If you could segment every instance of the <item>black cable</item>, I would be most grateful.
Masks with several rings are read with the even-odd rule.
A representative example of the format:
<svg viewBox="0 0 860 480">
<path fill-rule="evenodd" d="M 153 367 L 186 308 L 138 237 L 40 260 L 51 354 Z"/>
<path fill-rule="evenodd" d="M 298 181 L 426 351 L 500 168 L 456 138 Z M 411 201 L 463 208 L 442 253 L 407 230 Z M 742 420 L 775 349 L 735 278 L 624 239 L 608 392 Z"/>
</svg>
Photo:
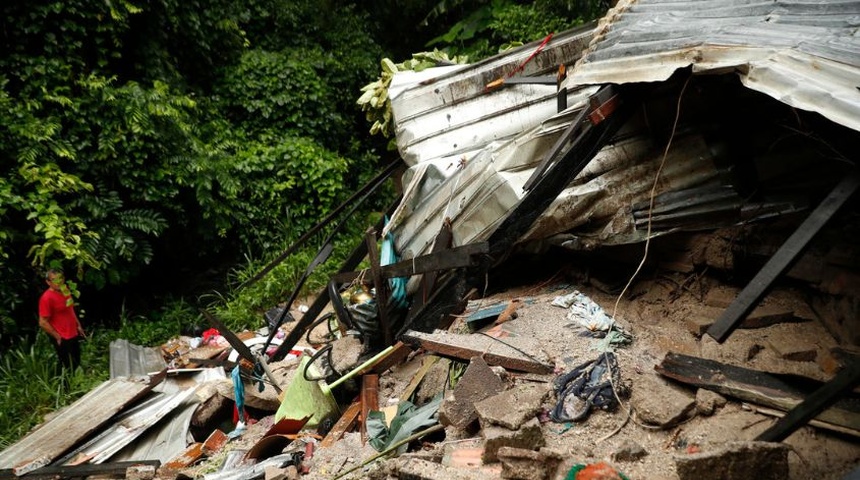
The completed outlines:
<svg viewBox="0 0 860 480">
<path fill-rule="evenodd" d="M 332 366 L 332 356 L 331 358 L 332 345 L 328 344 L 310 357 L 303 371 L 303 378 L 309 382 L 317 382 L 325 379 L 327 375 L 322 374 L 322 376 L 314 378 L 308 378 L 308 370 L 312 364 L 324 354 L 328 354 L 329 367 L 334 373 L 334 374 L 339 376 L 339 373 Z M 325 369 L 321 369 L 323 372 Z"/>
<path fill-rule="evenodd" d="M 333 316 L 333 312 L 329 312 L 313 322 L 307 329 L 305 339 L 308 344 L 319 343 L 323 343 L 327 344 L 334 340 L 330 340 L 319 342 L 315 342 L 310 339 L 310 336 L 313 330 L 321 323 L 329 320 Z M 333 335 L 333 332 L 329 323 L 328 328 L 328 333 Z"/>
<path fill-rule="evenodd" d="M 520 349 L 497 338 L 486 334 L 482 332 L 475 332 L 481 335 L 490 338 L 506 346 L 522 354 L 537 363 L 544 363 L 541 361 Z"/>
</svg>

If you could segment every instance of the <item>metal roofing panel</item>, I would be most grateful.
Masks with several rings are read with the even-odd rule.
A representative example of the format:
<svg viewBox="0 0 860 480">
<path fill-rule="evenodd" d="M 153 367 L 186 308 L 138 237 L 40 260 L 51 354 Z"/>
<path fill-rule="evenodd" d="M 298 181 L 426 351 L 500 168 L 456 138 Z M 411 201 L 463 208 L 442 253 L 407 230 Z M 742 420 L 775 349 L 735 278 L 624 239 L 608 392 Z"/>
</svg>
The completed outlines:
<svg viewBox="0 0 860 480">
<path fill-rule="evenodd" d="M 163 464 L 167 462 L 186 448 L 188 443 L 187 439 L 192 419 L 198 405 L 187 401 L 184 405 L 174 411 L 165 419 L 146 431 L 147 432 L 131 444 L 125 447 L 110 458 L 111 462 L 142 460 L 159 460 Z"/>
<path fill-rule="evenodd" d="M 167 365 L 158 349 L 153 347 L 144 347 L 133 344 L 124 339 L 119 339 L 111 342 L 109 346 L 110 356 L 110 378 L 125 377 L 136 375 L 145 375 L 154 372 L 158 372 L 165 369 Z"/>
<path fill-rule="evenodd" d="M 557 85 L 523 83 L 487 89 L 489 83 L 515 74 L 522 77 L 532 77 L 555 73 L 560 65 L 571 65 L 580 58 L 591 37 L 593 25 L 557 34 L 545 44 L 535 42 L 483 61 L 461 67 L 440 69 L 441 74 L 430 78 L 410 72 L 395 75 L 392 83 L 397 89 L 390 94 L 398 147 L 405 162 L 410 166 L 425 161 L 443 156 L 461 155 L 482 148 L 491 142 L 506 140 L 537 125 L 557 112 Z M 582 95 L 579 89 L 570 89 L 568 103 L 572 104 Z M 413 80 L 412 86 L 406 87 L 403 82 Z"/>
<path fill-rule="evenodd" d="M 76 464 L 82 461 L 88 463 L 99 464 L 104 462 L 138 437 L 160 420 L 184 403 L 195 392 L 192 388 L 172 394 L 154 393 L 152 397 L 126 412 L 116 419 L 115 423 L 90 441 L 80 446 L 60 460 L 57 464 Z"/>
<path fill-rule="evenodd" d="M 104 382 L 70 405 L 61 410 L 54 416 L 19 441 L 0 453 L 0 468 L 11 468 L 19 475 L 48 464 L 93 432 L 126 406 L 142 396 L 163 379 L 163 375 L 156 377 L 118 378 Z"/>
<path fill-rule="evenodd" d="M 736 72 L 747 87 L 767 94 L 786 104 L 806 110 L 818 112 L 835 122 L 860 131 L 860 46 L 860 1 L 788 1 L 707 0 L 700 1 L 623 0 L 600 21 L 593 43 L 567 78 L 570 85 L 664 81 L 678 69 L 691 66 L 696 73 L 715 73 Z"/>
</svg>

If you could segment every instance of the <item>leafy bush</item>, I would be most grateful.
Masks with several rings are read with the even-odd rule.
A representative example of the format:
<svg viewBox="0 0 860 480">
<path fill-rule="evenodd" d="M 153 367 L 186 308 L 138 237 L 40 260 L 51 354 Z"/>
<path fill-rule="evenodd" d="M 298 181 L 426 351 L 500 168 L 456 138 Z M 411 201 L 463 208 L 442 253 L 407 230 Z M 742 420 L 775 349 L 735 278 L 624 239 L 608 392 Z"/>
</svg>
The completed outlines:
<svg viewBox="0 0 860 480">
<path fill-rule="evenodd" d="M 55 373 L 56 356 L 46 335 L 39 335 L 35 342 L 22 342 L 0 355 L 0 449 L 4 449 L 42 421 L 45 415 L 72 403 L 107 378 L 106 369 L 90 368 L 87 363 L 83 363 L 84 367 L 73 372 L 65 371 L 59 376 Z M 82 346 L 82 358 L 92 357 L 92 349 L 85 341 Z"/>
</svg>

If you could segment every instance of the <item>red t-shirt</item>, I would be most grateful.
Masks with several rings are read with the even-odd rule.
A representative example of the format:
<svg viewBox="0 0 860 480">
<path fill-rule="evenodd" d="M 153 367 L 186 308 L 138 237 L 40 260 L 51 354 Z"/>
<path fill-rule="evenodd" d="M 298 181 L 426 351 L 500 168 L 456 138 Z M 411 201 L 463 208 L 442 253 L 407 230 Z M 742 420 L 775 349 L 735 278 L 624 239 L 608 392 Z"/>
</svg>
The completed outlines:
<svg viewBox="0 0 860 480">
<path fill-rule="evenodd" d="M 47 289 L 42 295 L 39 302 L 39 315 L 48 319 L 48 321 L 63 339 L 70 339 L 77 336 L 77 318 L 70 297 L 51 289 Z"/>
</svg>

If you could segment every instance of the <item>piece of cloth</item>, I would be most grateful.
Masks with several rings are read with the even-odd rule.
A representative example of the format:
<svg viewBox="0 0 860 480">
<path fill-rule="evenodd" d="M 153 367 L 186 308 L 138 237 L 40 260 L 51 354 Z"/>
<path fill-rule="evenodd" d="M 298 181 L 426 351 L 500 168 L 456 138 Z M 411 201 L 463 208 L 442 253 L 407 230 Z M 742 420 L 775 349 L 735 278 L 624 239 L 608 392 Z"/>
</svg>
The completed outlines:
<svg viewBox="0 0 860 480">
<path fill-rule="evenodd" d="M 69 370 L 75 370 L 81 363 L 81 358 L 80 337 L 76 336 L 69 339 L 63 339 L 59 345 L 51 339 L 55 349 L 60 366 L 64 369 Z"/>
<path fill-rule="evenodd" d="M 554 383 L 554 388 L 558 402 L 549 415 L 554 422 L 560 423 L 583 420 L 587 417 L 593 407 L 609 410 L 613 408 L 618 404 L 616 394 L 621 395 L 622 391 L 616 392 L 614 388 L 621 390 L 622 386 L 620 372 L 614 352 L 602 352 L 594 359 L 582 364 L 566 374 L 557 378 Z"/>
<path fill-rule="evenodd" d="M 74 304 L 70 296 L 63 295 L 62 293 L 48 288 L 39 299 L 39 316 L 47 319 L 50 324 L 64 340 L 75 338 L 79 335 L 77 329 L 78 321 L 74 309 Z"/>
</svg>

